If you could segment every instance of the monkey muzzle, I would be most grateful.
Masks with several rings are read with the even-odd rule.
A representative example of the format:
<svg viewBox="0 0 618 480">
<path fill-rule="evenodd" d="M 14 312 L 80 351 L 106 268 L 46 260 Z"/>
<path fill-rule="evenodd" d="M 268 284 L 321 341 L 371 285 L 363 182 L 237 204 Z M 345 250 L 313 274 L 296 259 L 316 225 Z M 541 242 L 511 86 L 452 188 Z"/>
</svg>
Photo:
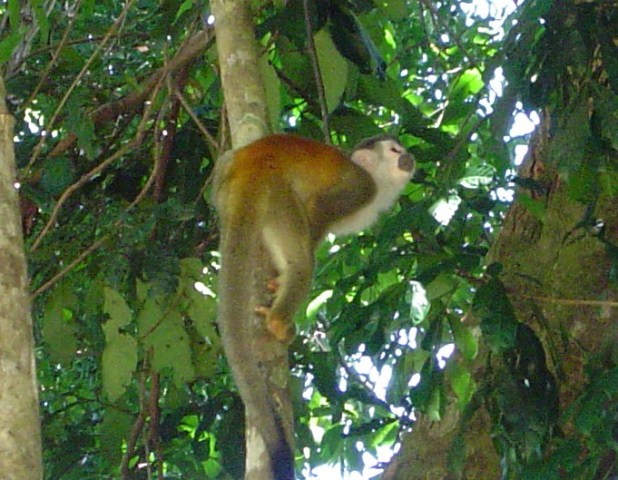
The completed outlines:
<svg viewBox="0 0 618 480">
<path fill-rule="evenodd" d="M 413 157 L 411 153 L 406 152 L 399 157 L 398 162 L 398 166 L 401 170 L 410 172 L 414 170 L 415 162 Z"/>
</svg>

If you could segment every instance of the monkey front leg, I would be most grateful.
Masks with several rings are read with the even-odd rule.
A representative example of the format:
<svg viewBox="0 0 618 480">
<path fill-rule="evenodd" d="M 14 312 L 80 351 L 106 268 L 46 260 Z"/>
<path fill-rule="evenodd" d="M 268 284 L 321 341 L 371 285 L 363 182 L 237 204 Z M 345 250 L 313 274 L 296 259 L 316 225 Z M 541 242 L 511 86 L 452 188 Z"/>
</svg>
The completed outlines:
<svg viewBox="0 0 618 480">
<path fill-rule="evenodd" d="M 271 306 L 257 306 L 256 312 L 265 316 L 266 327 L 281 343 L 289 343 L 294 339 L 295 329 L 293 318 L 298 308 L 308 294 L 313 270 L 313 253 L 309 230 L 307 222 L 303 221 L 303 216 L 289 204 L 278 212 L 272 222 L 266 222 L 263 231 L 263 240 L 278 273 L 277 277 L 269 281 L 266 288 L 274 293 L 274 299 Z"/>
<path fill-rule="evenodd" d="M 295 326 L 293 321 L 289 321 L 278 315 L 274 315 L 272 312 L 272 308 L 267 306 L 258 306 L 255 308 L 255 312 L 265 317 L 266 321 L 266 328 L 279 342 L 287 344 L 291 343 L 295 335 Z"/>
<path fill-rule="evenodd" d="M 260 305 L 255 308 L 256 313 L 265 317 L 266 321 L 266 327 L 269 332 L 274 335 L 277 340 L 283 343 L 287 343 L 291 342 L 295 334 L 295 328 L 293 323 L 285 322 L 280 318 L 274 318 L 272 314 L 272 310 L 271 306 L 264 305 Z M 266 289 L 271 295 L 276 295 L 280 285 L 279 279 L 278 275 L 268 281 L 266 285 Z"/>
</svg>

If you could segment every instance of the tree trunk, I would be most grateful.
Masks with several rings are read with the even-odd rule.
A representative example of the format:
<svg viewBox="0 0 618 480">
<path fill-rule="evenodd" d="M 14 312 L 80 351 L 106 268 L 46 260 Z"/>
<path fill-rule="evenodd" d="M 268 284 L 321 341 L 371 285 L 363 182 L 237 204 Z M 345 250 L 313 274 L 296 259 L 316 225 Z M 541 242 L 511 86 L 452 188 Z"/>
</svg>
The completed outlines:
<svg viewBox="0 0 618 480">
<path fill-rule="evenodd" d="M 211 3 L 214 18 L 221 77 L 233 147 L 237 149 L 269 133 L 265 93 L 258 67 L 258 59 L 252 14 L 248 0 L 216 0 Z M 294 446 L 293 414 L 288 381 L 289 375 L 288 352 L 286 346 L 277 341 L 273 336 L 264 334 L 264 317 L 254 314 L 244 320 L 252 342 L 242 347 L 250 350 L 263 375 L 263 379 L 283 421 L 283 426 L 290 446 Z M 273 469 L 265 450 L 265 442 L 257 428 L 255 419 L 264 414 L 248 399 L 244 399 L 246 426 L 246 467 L 245 480 L 274 480 Z M 246 281 L 251 283 L 251 295 L 247 300 L 252 305 L 267 305 L 270 300 L 265 287 L 276 274 L 270 258 L 262 247 L 253 278 L 249 275 Z"/>
<path fill-rule="evenodd" d="M 557 382 L 560 415 L 566 413 L 590 381 L 585 370 L 592 365 L 612 364 L 618 343 L 618 317 L 616 284 L 610 283 L 612 264 L 607 245 L 618 245 L 618 203 L 615 198 L 600 196 L 593 211 L 602 217 L 605 228 L 603 237 L 582 227 L 590 206 L 573 200 L 567 184 L 548 161 L 551 143 L 549 118 L 544 118 L 531 142 L 527 158 L 518 175 L 541 187 L 534 190 L 520 189 L 488 258 L 488 264 L 495 261 L 503 266 L 499 277 L 507 292 L 518 321 L 532 330 L 543 346 L 546 367 Z M 441 422 L 433 423 L 421 415 L 410 434 L 404 439 L 401 451 L 385 471 L 384 480 L 501 478 L 500 458 L 495 448 L 494 421 L 488 412 L 488 396 L 484 393 L 471 419 L 460 422 L 463 413 L 458 410 L 452 397 Z M 489 347 L 481 344 L 480 352 L 470 370 L 478 386 L 488 382 L 484 378 L 494 375 L 500 360 L 488 355 Z M 462 435 L 465 453 L 462 468 L 448 468 L 457 435 Z M 544 216 L 533 215 L 520 199 L 522 194 L 545 206 Z M 571 421 L 559 424 L 563 438 L 578 438 Z M 479 320 L 468 316 L 465 321 L 474 322 Z M 513 398 L 513 410 L 518 406 Z"/>
<path fill-rule="evenodd" d="M 34 363 L 32 325 L 28 287 L 28 279 L 22 234 L 18 195 L 15 186 L 16 181 L 13 142 L 14 118 L 8 113 L 4 100 L 6 94 L 2 79 L 0 79 L 0 284 L 0 468 L 2 478 L 9 480 L 30 480 L 42 478 L 41 441 L 36 374 Z"/>
</svg>

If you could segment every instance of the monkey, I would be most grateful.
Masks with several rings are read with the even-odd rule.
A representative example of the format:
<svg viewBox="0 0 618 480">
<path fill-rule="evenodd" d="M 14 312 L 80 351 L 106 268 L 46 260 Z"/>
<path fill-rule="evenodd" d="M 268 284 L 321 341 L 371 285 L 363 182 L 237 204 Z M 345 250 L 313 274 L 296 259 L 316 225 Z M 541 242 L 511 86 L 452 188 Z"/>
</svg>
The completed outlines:
<svg viewBox="0 0 618 480">
<path fill-rule="evenodd" d="M 381 213 L 390 209 L 414 173 L 415 163 L 411 154 L 393 136 L 381 135 L 369 138 L 358 144 L 349 156 L 335 147 L 291 134 L 273 134 L 234 151 L 228 152 L 218 160 L 215 171 L 213 200 L 221 221 L 218 325 L 226 355 L 242 399 L 261 403 L 261 414 L 256 426 L 265 442 L 276 480 L 294 480 L 293 450 L 286 439 L 282 421 L 268 392 L 265 381 L 251 353 L 251 339 L 247 337 L 247 320 L 254 312 L 264 316 L 266 330 L 285 345 L 293 339 L 295 332 L 293 318 L 298 308 L 309 292 L 314 266 L 314 250 L 327 233 L 341 235 L 357 232 L 373 224 Z M 260 243 L 264 246 L 277 272 L 276 278 L 266 286 L 274 295 L 273 305 L 248 305 L 257 253 Z"/>
</svg>

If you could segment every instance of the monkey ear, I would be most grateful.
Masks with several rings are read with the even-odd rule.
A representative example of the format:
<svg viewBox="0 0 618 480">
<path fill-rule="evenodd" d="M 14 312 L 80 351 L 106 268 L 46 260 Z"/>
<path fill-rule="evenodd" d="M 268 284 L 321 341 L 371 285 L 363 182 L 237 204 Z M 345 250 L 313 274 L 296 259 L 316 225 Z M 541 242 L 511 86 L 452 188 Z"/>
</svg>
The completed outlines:
<svg viewBox="0 0 618 480">
<path fill-rule="evenodd" d="M 371 150 L 362 148 L 353 152 L 351 156 L 352 161 L 366 170 L 371 171 L 373 164 L 373 153 Z"/>
</svg>

